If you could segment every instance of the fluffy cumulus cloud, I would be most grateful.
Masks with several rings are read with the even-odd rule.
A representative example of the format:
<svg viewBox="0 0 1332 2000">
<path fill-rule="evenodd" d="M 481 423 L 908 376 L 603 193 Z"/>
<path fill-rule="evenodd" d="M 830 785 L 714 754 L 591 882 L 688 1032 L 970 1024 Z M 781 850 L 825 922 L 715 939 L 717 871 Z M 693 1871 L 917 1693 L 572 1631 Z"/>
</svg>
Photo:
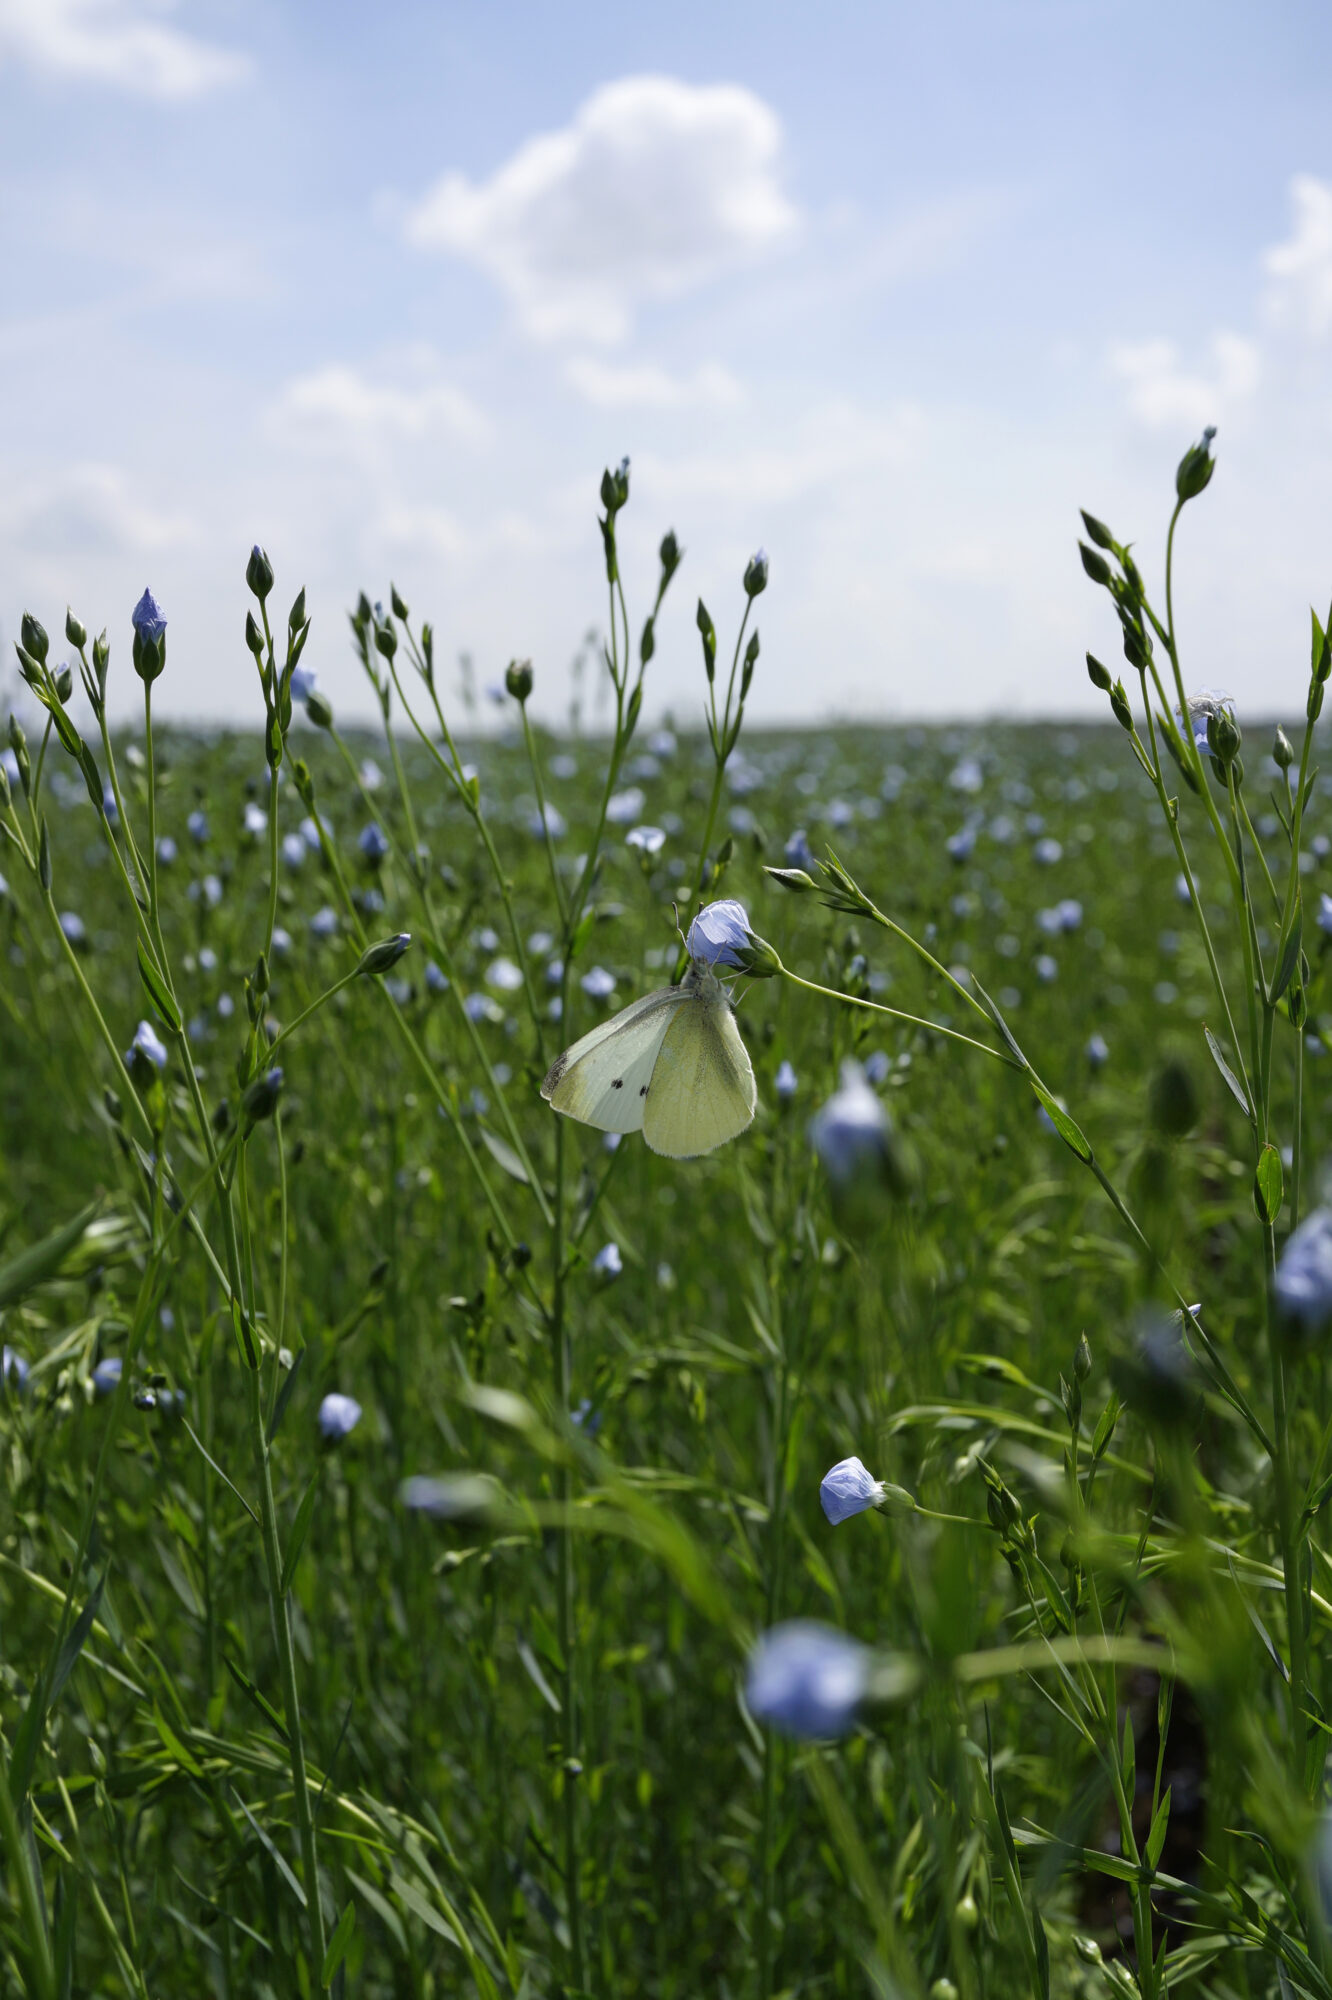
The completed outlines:
<svg viewBox="0 0 1332 2000">
<path fill-rule="evenodd" d="M 1256 343 L 1233 332 L 1221 331 L 1212 336 L 1202 362 L 1186 366 L 1175 343 L 1165 337 L 1115 345 L 1109 354 L 1111 373 L 1124 384 L 1130 414 L 1151 429 L 1200 428 L 1228 417 L 1254 394 L 1261 376 L 1261 354 Z"/>
<path fill-rule="evenodd" d="M 782 129 L 772 109 L 739 85 L 694 86 L 666 76 L 637 76 L 605 84 L 585 102 L 567 127 L 530 138 L 486 181 L 448 172 L 408 215 L 407 236 L 418 247 L 466 258 L 488 273 L 511 299 L 526 330 L 540 339 L 567 338 L 602 344 L 625 338 L 642 303 L 676 297 L 781 245 L 794 234 L 798 218 L 779 181 Z"/>
<path fill-rule="evenodd" d="M 387 364 L 372 371 L 338 363 L 325 364 L 288 382 L 274 412 L 284 434 L 337 447 L 349 440 L 377 435 L 383 439 L 419 440 L 439 431 L 474 443 L 487 437 L 489 428 L 483 414 L 467 396 L 443 376 L 432 357 L 418 354 L 403 365 Z"/>
<path fill-rule="evenodd" d="M 704 363 L 687 374 L 674 374 L 654 363 L 621 365 L 598 356 L 571 357 L 566 369 L 567 379 L 577 392 L 594 407 L 615 410 L 656 409 L 671 410 L 698 407 L 722 408 L 735 406 L 743 401 L 743 390 L 734 375 L 719 362 Z"/>
<path fill-rule="evenodd" d="M 1332 331 L 1332 185 L 1304 173 L 1296 175 L 1289 186 L 1294 221 L 1290 237 L 1266 251 L 1263 261 L 1269 279 L 1266 303 L 1270 317 L 1277 323 L 1317 339 Z"/>
<path fill-rule="evenodd" d="M 168 20 L 172 0 L 0 0 L 0 57 L 21 61 L 48 75 L 72 78 L 160 100 L 189 99 L 241 79 L 250 68 L 246 57 L 188 34 Z"/>
</svg>

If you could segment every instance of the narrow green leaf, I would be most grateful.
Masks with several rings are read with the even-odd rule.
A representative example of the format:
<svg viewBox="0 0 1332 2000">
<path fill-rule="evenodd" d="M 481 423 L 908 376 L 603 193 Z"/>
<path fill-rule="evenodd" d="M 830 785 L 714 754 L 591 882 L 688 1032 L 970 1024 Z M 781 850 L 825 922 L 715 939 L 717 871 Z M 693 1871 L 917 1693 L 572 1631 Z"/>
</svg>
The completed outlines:
<svg viewBox="0 0 1332 2000">
<path fill-rule="evenodd" d="M 83 1209 L 71 1220 L 0 1266 L 0 1310 L 17 1303 L 27 1293 L 56 1274 L 69 1251 L 80 1241 L 101 1205 L 95 1201 Z"/>
<path fill-rule="evenodd" d="M 1167 1789 L 1161 1801 L 1151 1827 L 1146 1845 L 1146 1858 L 1148 1867 L 1154 1871 L 1159 1863 L 1168 1827 L 1171 1802 L 1171 1790 Z"/>
<path fill-rule="evenodd" d="M 561 1712 L 561 1702 L 550 1686 L 531 1647 L 525 1638 L 520 1636 L 517 1642 L 518 1657 L 541 1697 L 556 1715 Z"/>
<path fill-rule="evenodd" d="M 224 1662 L 233 1679 L 264 1718 L 277 1733 L 282 1741 L 289 1744 L 289 1735 L 279 1713 L 268 1701 L 254 1682 L 250 1680 L 228 1655 L 224 1655 Z"/>
<path fill-rule="evenodd" d="M 481 1124 L 478 1128 L 482 1140 L 488 1151 L 499 1167 L 514 1180 L 523 1184 L 529 1184 L 529 1176 L 526 1168 L 516 1152 L 507 1142 L 485 1126 Z"/>
<path fill-rule="evenodd" d="M 1247 1118 L 1252 1121 L 1252 1113 L 1242 1086 L 1235 1074 L 1227 1063 L 1216 1038 L 1210 1029 L 1204 1026 L 1205 1039 L 1219 1073 Z"/>
<path fill-rule="evenodd" d="M 160 1016 L 173 1033 L 180 1033 L 181 1021 L 179 1011 L 158 970 L 152 962 L 140 937 L 137 946 L 138 965 L 141 979 L 150 1000 Z"/>
<path fill-rule="evenodd" d="M 1043 1921 L 1038 1909 L 1033 1905 L 1031 1916 L 1041 2000 L 1050 2000 L 1050 1961 L 1048 1941 Z"/>
<path fill-rule="evenodd" d="M 333 1978 L 347 1951 L 355 1928 L 355 1906 L 353 1901 L 349 1900 L 343 1911 L 326 1951 L 321 1974 L 321 1983 L 326 1989 L 332 1982 Z"/>
<path fill-rule="evenodd" d="M 284 1598 L 290 1589 L 309 1529 L 318 1489 L 320 1475 L 317 1469 L 309 1481 L 297 1511 L 289 1538 L 281 1575 L 280 1592 Z"/>
<path fill-rule="evenodd" d="M 246 1819 L 260 1843 L 272 1859 L 291 1889 L 302 1909 L 307 1908 L 306 1892 L 287 1861 L 268 1834 L 259 1823 L 244 1800 L 233 1786 L 232 1792 Z"/>
<path fill-rule="evenodd" d="M 1076 1122 L 1057 1102 L 1050 1092 L 1033 1079 L 1032 1086 L 1035 1095 L 1046 1112 L 1059 1135 L 1079 1159 L 1085 1164 L 1093 1159 L 1092 1147 Z"/>
<path fill-rule="evenodd" d="M 1254 1203 L 1259 1219 L 1270 1224 L 1274 1223 L 1280 1211 L 1284 1196 L 1284 1180 L 1280 1154 L 1274 1145 L 1268 1143 L 1263 1146 L 1255 1171 L 1254 1182 Z"/>
<path fill-rule="evenodd" d="M 1281 998 L 1292 980 L 1299 961 L 1302 933 L 1302 902 L 1297 890 L 1295 904 L 1289 926 L 1283 937 L 1277 969 L 1270 991 L 1270 1000 L 1274 1003 Z"/>
<path fill-rule="evenodd" d="M 291 1399 L 295 1384 L 308 1349 L 303 1347 L 299 1350 L 292 1365 L 286 1374 L 276 1402 L 267 1433 L 267 1441 L 271 1445 L 280 1427 Z"/>
<path fill-rule="evenodd" d="M 97 1618 L 105 1580 L 104 1572 L 93 1588 L 77 1620 L 65 1639 L 53 1673 L 47 1700 L 48 1711 L 53 1708 L 77 1660 Z"/>
</svg>

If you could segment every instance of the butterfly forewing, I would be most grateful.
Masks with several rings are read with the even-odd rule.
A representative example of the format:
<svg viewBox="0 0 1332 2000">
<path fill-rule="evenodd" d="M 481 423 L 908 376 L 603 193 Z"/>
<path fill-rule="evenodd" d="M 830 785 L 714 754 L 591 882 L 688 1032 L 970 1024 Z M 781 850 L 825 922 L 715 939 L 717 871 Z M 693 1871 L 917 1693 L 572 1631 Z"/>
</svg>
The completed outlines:
<svg viewBox="0 0 1332 2000">
<path fill-rule="evenodd" d="M 681 1007 L 694 1007 L 696 999 L 684 988 L 670 986 L 629 1005 L 610 1020 L 593 1029 L 556 1060 L 544 1082 L 541 1093 L 558 1112 L 602 1130 L 628 1133 L 642 1128 L 649 1086 L 662 1042 Z"/>
<path fill-rule="evenodd" d="M 657 1054 L 645 1106 L 643 1128 L 645 1141 L 655 1153 L 685 1159 L 709 1152 L 746 1130 L 756 1111 L 756 1088 L 752 1067 L 726 994 L 715 982 L 671 1018 Z"/>
</svg>

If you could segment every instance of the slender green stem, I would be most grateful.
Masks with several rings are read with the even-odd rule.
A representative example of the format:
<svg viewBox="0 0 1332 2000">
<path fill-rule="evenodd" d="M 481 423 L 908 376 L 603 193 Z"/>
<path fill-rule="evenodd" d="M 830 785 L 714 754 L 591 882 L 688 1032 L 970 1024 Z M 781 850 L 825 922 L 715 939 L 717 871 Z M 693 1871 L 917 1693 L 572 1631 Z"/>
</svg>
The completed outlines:
<svg viewBox="0 0 1332 2000">
<path fill-rule="evenodd" d="M 41 1891 L 32 1865 L 32 1850 L 24 1833 L 10 1787 L 9 1760 L 0 1747 L 0 1834 L 7 1858 L 12 1886 L 16 1892 L 27 1940 L 30 1965 L 31 1991 L 37 2000 L 56 2000 L 55 1972 Z"/>
<path fill-rule="evenodd" d="M 557 1531 L 557 1631 L 564 1667 L 562 1682 L 562 1714 L 565 1763 L 562 1788 L 564 1869 L 570 1949 L 570 1983 L 576 1990 L 584 1987 L 584 1953 L 578 1789 L 581 1760 L 581 1724 L 576 1593 L 572 1538 L 566 1527 Z M 566 1136 L 564 1120 L 555 1120 L 555 1197 L 551 1233 L 553 1292 L 550 1322 L 557 1408 L 566 1420 L 571 1412 L 572 1358 L 566 1317 L 567 1303 L 564 1252 L 565 1164 Z M 573 1503 L 572 1466 L 566 1459 L 559 1467 L 557 1485 L 561 1514 L 566 1520 Z"/>
<path fill-rule="evenodd" d="M 983 1043 L 942 1024 L 858 996 L 846 994 L 807 980 L 791 971 L 779 962 L 778 975 L 792 984 L 817 995 L 834 999 L 843 1004 L 876 1012 L 907 1024 L 941 1036 L 985 1054 L 1013 1070 L 1021 1070 L 1023 1066 L 1008 1052 Z"/>
</svg>

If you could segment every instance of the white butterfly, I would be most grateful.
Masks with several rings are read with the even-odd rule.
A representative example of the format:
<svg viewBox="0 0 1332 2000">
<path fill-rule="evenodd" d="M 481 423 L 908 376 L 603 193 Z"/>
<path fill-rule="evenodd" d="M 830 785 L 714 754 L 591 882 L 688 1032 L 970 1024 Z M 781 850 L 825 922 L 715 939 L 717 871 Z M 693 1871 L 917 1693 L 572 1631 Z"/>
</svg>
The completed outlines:
<svg viewBox="0 0 1332 2000">
<path fill-rule="evenodd" d="M 748 1128 L 756 1111 L 756 1085 L 749 1056 L 739 1033 L 728 992 L 716 976 L 707 957 L 693 955 L 683 981 L 642 998 L 589 1032 L 558 1058 L 543 1081 L 542 1094 L 556 1111 L 602 1130 L 623 1133 L 641 1130 L 651 1150 L 671 1158 L 689 1158 L 710 1152 Z"/>
</svg>

